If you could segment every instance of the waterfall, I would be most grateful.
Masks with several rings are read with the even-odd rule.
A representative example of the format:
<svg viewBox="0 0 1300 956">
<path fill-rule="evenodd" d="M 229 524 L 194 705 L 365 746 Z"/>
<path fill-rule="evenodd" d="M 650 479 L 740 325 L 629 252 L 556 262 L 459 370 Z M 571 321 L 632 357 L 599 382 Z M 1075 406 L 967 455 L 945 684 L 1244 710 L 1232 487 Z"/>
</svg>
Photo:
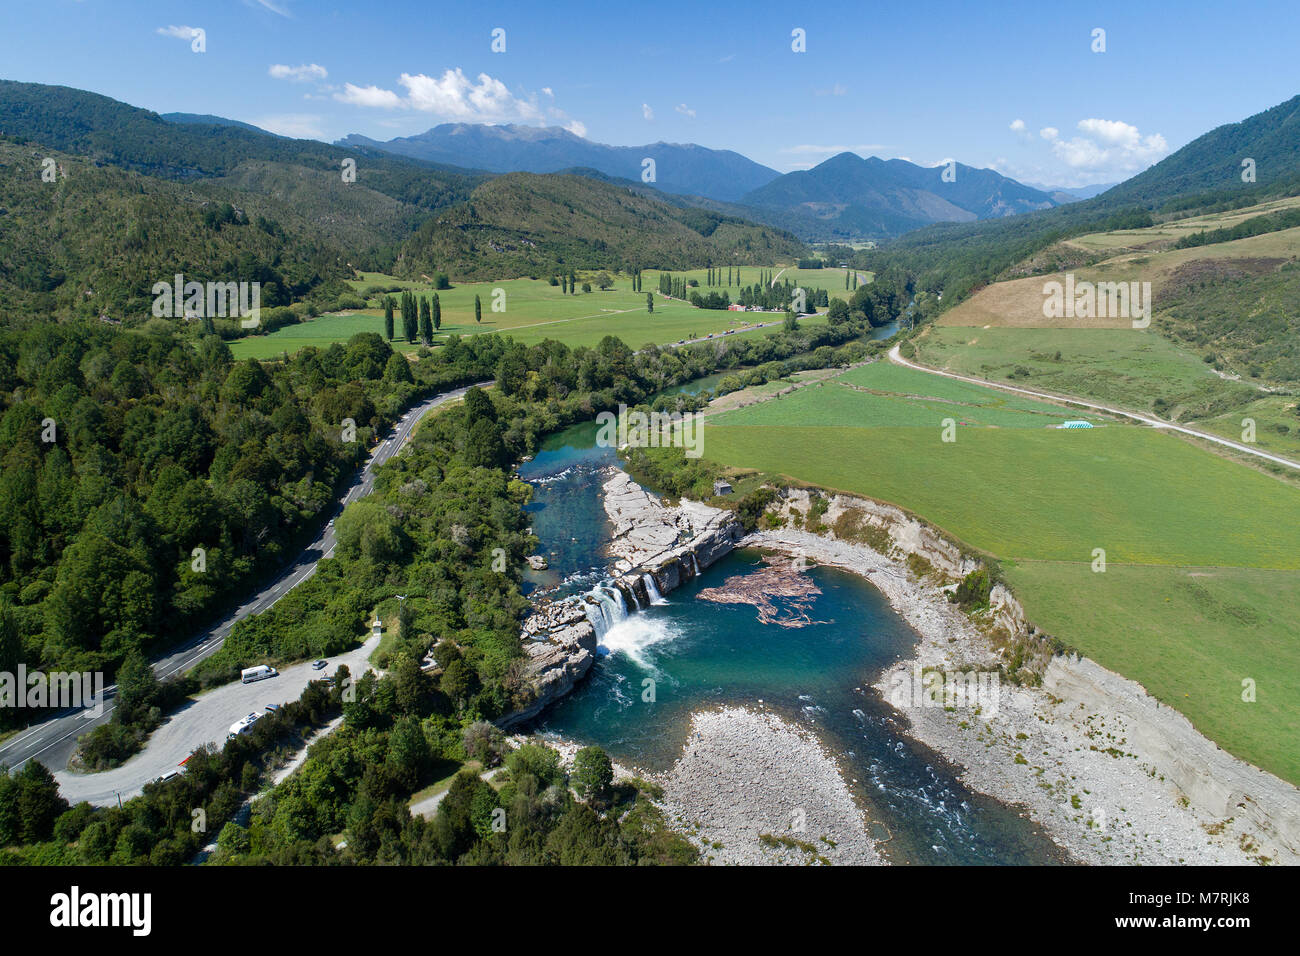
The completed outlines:
<svg viewBox="0 0 1300 956">
<path fill-rule="evenodd" d="M 643 578 L 647 593 L 649 602 L 652 605 L 667 603 L 658 590 L 653 574 L 648 573 L 644 573 Z"/>
<path fill-rule="evenodd" d="M 697 555 L 693 549 L 690 554 L 694 571 L 694 576 L 698 577 L 700 573 L 700 569 Z"/>
<path fill-rule="evenodd" d="M 585 595 L 583 603 L 586 616 L 592 624 L 598 638 L 603 637 L 611 628 L 628 617 L 627 605 L 620 589 L 610 584 L 601 584 Z"/>
</svg>

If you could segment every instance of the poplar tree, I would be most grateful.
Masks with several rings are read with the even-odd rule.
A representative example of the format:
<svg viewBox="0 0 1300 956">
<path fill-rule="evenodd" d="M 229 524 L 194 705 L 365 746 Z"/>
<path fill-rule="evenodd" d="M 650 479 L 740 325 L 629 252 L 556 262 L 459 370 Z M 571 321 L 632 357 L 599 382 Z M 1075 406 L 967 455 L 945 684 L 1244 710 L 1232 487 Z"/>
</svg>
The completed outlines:
<svg viewBox="0 0 1300 956">
<path fill-rule="evenodd" d="M 482 312 L 480 296 L 476 294 L 474 302 L 475 319 L 476 323 L 481 323 L 482 319 Z"/>
<path fill-rule="evenodd" d="M 416 340 L 418 325 L 418 317 L 414 294 L 407 290 L 402 293 L 400 306 L 404 333 L 406 340 L 413 344 Z"/>
<path fill-rule="evenodd" d="M 434 330 L 440 330 L 441 322 L 441 309 L 439 296 L 435 292 L 433 299 L 431 309 L 432 319 L 432 323 Z"/>
<path fill-rule="evenodd" d="M 394 334 L 394 307 L 392 297 L 386 295 L 384 298 L 384 316 L 385 334 L 388 341 L 392 341 Z"/>
</svg>

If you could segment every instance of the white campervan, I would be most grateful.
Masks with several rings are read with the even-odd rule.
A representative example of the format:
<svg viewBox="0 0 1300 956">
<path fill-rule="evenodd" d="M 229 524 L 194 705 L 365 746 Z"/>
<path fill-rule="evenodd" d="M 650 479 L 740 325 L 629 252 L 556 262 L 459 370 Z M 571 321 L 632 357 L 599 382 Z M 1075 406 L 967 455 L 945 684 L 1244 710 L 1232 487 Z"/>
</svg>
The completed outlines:
<svg viewBox="0 0 1300 956">
<path fill-rule="evenodd" d="M 260 680 L 278 676 L 278 671 L 268 665 L 260 665 L 242 670 L 241 674 L 243 683 L 247 684 Z"/>
<path fill-rule="evenodd" d="M 246 716 L 235 723 L 229 728 L 228 739 L 237 737 L 249 731 L 259 718 L 259 714 L 254 713 Z"/>
</svg>

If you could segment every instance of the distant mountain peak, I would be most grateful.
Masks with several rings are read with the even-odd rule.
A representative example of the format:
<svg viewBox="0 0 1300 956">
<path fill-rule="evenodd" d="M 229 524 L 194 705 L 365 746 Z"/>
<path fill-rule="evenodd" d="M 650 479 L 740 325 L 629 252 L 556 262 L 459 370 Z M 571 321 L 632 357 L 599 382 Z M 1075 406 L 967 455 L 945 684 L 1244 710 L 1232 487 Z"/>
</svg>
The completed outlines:
<svg viewBox="0 0 1300 956">
<path fill-rule="evenodd" d="M 834 155 L 810 169 L 790 173 L 747 194 L 741 202 L 770 211 L 781 210 L 794 217 L 788 225 L 805 239 L 847 239 L 888 238 L 933 222 L 960 221 L 998 217 L 1052 207 L 1058 203 L 1052 196 L 989 170 L 956 163 L 956 177 L 952 182 L 942 179 L 947 164 L 925 167 L 903 159 L 865 158 L 848 150 Z M 769 214 L 768 221 L 780 221 Z"/>
<path fill-rule="evenodd" d="M 777 178 L 779 173 L 730 150 L 718 150 L 698 145 L 660 142 L 639 146 L 614 146 L 594 142 L 559 126 L 492 125 L 448 122 L 418 134 L 380 142 L 356 134 L 337 141 L 336 145 L 376 147 L 396 154 L 458 166 L 494 171 L 546 173 L 585 167 L 619 179 L 641 181 L 645 157 L 655 160 L 655 179 L 648 184 L 665 192 L 731 201 Z"/>
</svg>

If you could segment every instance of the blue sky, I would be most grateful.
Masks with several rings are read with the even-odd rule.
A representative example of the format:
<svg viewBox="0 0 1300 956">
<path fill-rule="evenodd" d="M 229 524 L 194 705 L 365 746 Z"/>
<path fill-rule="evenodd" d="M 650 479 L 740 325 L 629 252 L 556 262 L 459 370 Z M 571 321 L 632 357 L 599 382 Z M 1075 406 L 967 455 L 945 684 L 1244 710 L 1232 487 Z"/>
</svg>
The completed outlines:
<svg viewBox="0 0 1300 956">
<path fill-rule="evenodd" d="M 148 0 L 3 0 L 5 28 L 0 34 L 0 77 L 89 89 L 151 110 L 222 114 L 286 134 L 331 140 L 355 131 L 380 139 L 413 134 L 442 122 L 518 122 L 567 126 L 597 141 L 629 146 L 662 140 L 733 149 L 781 171 L 812 166 L 841 149 L 932 164 L 952 158 L 1041 184 L 1073 186 L 1124 179 L 1214 126 L 1244 118 L 1300 93 L 1293 63 L 1300 27 L 1292 2 L 1071 3 L 840 3 L 526 3 L 332 2 L 328 0 L 213 0 L 207 3 Z M 206 50 L 195 54 L 186 29 L 203 28 Z M 805 30 L 807 52 L 793 53 L 791 32 Z M 493 29 L 505 30 L 505 53 L 491 51 Z M 1094 28 L 1105 29 L 1106 52 L 1092 52 Z"/>
</svg>

